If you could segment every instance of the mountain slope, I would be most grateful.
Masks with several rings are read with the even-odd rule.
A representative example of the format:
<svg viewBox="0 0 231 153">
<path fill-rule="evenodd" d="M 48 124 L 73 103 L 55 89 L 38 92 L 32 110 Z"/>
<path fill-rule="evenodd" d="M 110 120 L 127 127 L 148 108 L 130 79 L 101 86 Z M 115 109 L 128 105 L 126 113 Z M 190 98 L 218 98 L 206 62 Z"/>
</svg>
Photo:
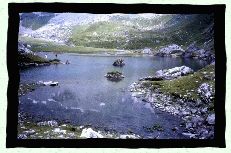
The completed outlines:
<svg viewBox="0 0 231 153">
<path fill-rule="evenodd" d="M 45 42 L 55 42 L 59 44 L 70 46 L 77 46 L 112 49 L 127 50 L 141 50 L 145 48 L 150 48 L 153 52 L 157 52 L 160 48 L 169 44 L 177 44 L 186 49 L 188 45 L 196 41 L 198 46 L 213 50 L 213 14 L 193 14 L 187 15 L 181 14 L 167 14 L 163 15 L 159 14 L 100 14 L 74 13 L 67 13 L 51 14 L 47 13 L 37 14 L 31 13 L 31 15 L 27 14 L 21 14 L 20 37 L 26 37 L 32 39 L 36 38 L 44 41 Z M 209 42 L 205 45 L 203 44 Z"/>
</svg>

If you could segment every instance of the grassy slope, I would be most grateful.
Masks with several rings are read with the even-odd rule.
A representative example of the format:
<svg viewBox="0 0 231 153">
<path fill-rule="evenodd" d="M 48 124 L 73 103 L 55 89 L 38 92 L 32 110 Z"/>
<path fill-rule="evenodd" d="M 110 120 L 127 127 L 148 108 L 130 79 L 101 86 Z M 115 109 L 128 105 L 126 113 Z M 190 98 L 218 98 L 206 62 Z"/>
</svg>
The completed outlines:
<svg viewBox="0 0 231 153">
<path fill-rule="evenodd" d="M 143 82 L 143 86 L 144 85 L 148 87 L 151 87 L 152 90 L 158 89 L 162 92 L 166 94 L 173 95 L 173 96 L 182 97 L 195 100 L 199 98 L 199 95 L 197 94 L 197 90 L 199 86 L 203 83 L 207 83 L 211 85 L 213 88 L 214 90 L 215 86 L 215 81 L 213 80 L 208 79 L 204 76 L 212 77 L 215 76 L 215 67 L 214 65 L 210 65 L 198 71 L 193 74 L 186 76 L 181 77 L 177 79 L 172 80 L 156 81 L 149 81 Z"/>
<path fill-rule="evenodd" d="M 197 41 L 199 45 L 203 44 L 208 36 L 202 33 L 212 22 L 212 15 L 193 15 L 183 16 L 172 15 L 174 16 L 168 15 L 159 19 L 148 20 L 140 19 L 135 19 L 131 20 L 132 25 L 125 25 L 122 20 L 113 21 L 109 22 L 101 22 L 95 23 L 91 25 L 85 26 L 76 26 L 73 31 L 73 35 L 69 41 L 77 45 L 90 46 L 94 47 L 98 46 L 108 48 L 133 49 L 141 49 L 147 47 L 153 48 L 154 50 L 158 50 L 162 46 L 174 43 L 182 45 L 186 48 L 191 42 Z M 164 28 L 160 30 L 142 30 L 139 26 L 147 27 L 158 23 L 161 22 L 164 24 Z M 97 35 L 92 34 L 97 32 Z"/>
<path fill-rule="evenodd" d="M 57 64 L 61 61 L 58 59 L 56 59 L 48 60 L 37 55 L 35 55 L 28 53 L 30 54 L 18 54 L 18 62 L 22 64 L 34 63 L 41 64 L 45 63 L 52 64 Z"/>
<path fill-rule="evenodd" d="M 20 37 L 19 40 L 20 41 L 24 43 L 32 45 L 31 46 L 31 50 L 36 52 L 39 51 L 44 51 L 51 52 L 49 51 L 56 52 L 64 52 L 81 53 L 89 53 L 106 52 L 111 52 L 115 51 L 115 49 L 111 49 L 97 48 L 90 47 L 78 46 L 74 46 L 74 47 L 57 43 L 43 40 L 34 38 L 24 37 Z"/>
</svg>

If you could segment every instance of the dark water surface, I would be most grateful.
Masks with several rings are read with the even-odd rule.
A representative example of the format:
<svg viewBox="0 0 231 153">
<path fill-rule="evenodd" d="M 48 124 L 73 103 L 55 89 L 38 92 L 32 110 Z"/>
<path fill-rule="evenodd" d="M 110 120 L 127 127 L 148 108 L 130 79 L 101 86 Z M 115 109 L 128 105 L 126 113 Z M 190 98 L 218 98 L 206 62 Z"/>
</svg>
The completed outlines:
<svg viewBox="0 0 231 153">
<path fill-rule="evenodd" d="M 185 65 L 190 67 L 195 71 L 205 66 L 205 62 L 189 59 L 176 58 L 143 56 L 135 57 L 121 57 L 125 60 L 126 66 L 119 68 L 112 66 L 113 61 L 120 57 L 110 56 L 111 57 L 102 56 L 81 56 L 74 54 L 64 53 L 66 54 L 58 54 L 58 58 L 63 62 L 69 60 L 71 64 L 67 65 L 63 64 L 30 68 L 20 71 L 20 77 L 21 83 L 28 83 L 42 81 L 58 81 L 60 85 L 55 87 L 47 86 L 40 87 L 34 91 L 20 97 L 20 109 L 33 115 L 39 118 L 41 116 L 46 119 L 68 120 L 72 123 L 78 125 L 84 125 L 91 124 L 92 126 L 107 129 L 115 129 L 117 132 L 126 133 L 130 130 L 137 134 L 138 134 L 147 138 L 159 135 L 159 138 L 183 138 L 181 129 L 179 126 L 181 120 L 176 117 L 152 108 L 148 103 L 136 101 L 132 99 L 131 94 L 128 89 L 129 85 L 138 80 L 139 78 L 154 74 L 157 70 Z M 119 82 L 112 82 L 106 79 L 104 76 L 107 72 L 112 70 L 117 70 L 122 72 L 126 78 Z M 164 131 L 149 132 L 142 126 L 149 127 L 154 125 L 155 123 L 163 127 Z M 55 54 L 51 53 L 40 53 L 41 56 L 48 55 L 48 58 L 55 58 Z M 179 129 L 176 133 L 171 130 L 176 125 Z"/>
</svg>

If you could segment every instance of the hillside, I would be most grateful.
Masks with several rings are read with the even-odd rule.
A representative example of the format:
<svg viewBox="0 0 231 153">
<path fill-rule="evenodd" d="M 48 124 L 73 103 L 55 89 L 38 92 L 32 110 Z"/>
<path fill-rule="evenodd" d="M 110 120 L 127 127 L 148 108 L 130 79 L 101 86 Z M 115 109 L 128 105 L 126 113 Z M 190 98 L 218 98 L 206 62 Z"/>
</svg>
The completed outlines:
<svg viewBox="0 0 231 153">
<path fill-rule="evenodd" d="M 63 46 L 74 47 L 78 46 L 85 47 L 125 50 L 141 50 L 148 48 L 154 53 L 158 51 L 160 48 L 170 44 L 176 44 L 185 49 L 192 43 L 195 42 L 200 47 L 214 52 L 213 45 L 213 14 L 196 14 L 184 15 L 168 14 L 164 15 L 158 14 L 106 14 L 66 13 L 57 14 L 51 13 L 22 13 L 20 17 L 21 20 L 20 25 L 19 41 L 26 43 L 30 43 L 35 39 L 43 42 L 35 45 L 42 45 L 39 50 L 43 52 L 44 45 L 52 43 L 58 46 L 62 45 Z M 53 47 L 44 50 L 47 51 L 54 51 Z M 24 40 L 30 40 L 29 42 Z"/>
</svg>

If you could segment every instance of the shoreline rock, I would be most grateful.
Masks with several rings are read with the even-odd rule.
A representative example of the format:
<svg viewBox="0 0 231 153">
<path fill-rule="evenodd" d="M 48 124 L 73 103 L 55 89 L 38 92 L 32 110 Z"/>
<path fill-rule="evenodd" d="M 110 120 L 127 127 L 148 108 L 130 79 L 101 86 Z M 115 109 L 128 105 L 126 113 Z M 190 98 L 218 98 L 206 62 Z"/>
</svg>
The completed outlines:
<svg viewBox="0 0 231 153">
<path fill-rule="evenodd" d="M 59 122 L 55 120 L 50 120 L 38 121 L 40 122 L 33 121 L 33 117 L 30 115 L 19 111 L 18 116 L 18 133 L 17 138 L 20 139 L 78 139 L 95 138 L 126 139 L 141 139 L 142 137 L 138 135 L 134 134 L 132 134 L 120 133 L 112 129 L 113 130 L 108 130 L 104 128 L 98 128 L 88 125 L 73 125 L 69 122 Z"/>
<path fill-rule="evenodd" d="M 185 129 L 184 133 L 181 133 L 185 136 L 188 136 L 189 138 L 200 139 L 212 139 L 214 136 L 214 132 L 215 116 L 213 111 L 209 111 L 209 107 L 213 106 L 213 99 L 209 98 L 214 96 L 215 92 L 209 84 L 203 83 L 199 86 L 197 90 L 192 91 L 199 95 L 199 99 L 191 99 L 184 96 L 186 95 L 172 95 L 167 93 L 169 92 L 164 93 L 159 90 L 162 86 L 157 86 L 153 89 L 153 85 L 147 86 L 147 82 L 152 82 L 153 81 L 151 77 L 147 77 L 146 79 L 143 78 L 138 81 L 140 82 L 135 82 L 130 85 L 130 89 L 132 97 L 137 101 L 138 100 L 150 103 L 153 107 L 165 112 L 167 112 L 171 114 L 179 117 L 183 120 L 182 125 Z M 160 82 L 162 81 L 155 80 L 153 82 Z M 171 79 L 167 81 L 172 81 Z"/>
</svg>

